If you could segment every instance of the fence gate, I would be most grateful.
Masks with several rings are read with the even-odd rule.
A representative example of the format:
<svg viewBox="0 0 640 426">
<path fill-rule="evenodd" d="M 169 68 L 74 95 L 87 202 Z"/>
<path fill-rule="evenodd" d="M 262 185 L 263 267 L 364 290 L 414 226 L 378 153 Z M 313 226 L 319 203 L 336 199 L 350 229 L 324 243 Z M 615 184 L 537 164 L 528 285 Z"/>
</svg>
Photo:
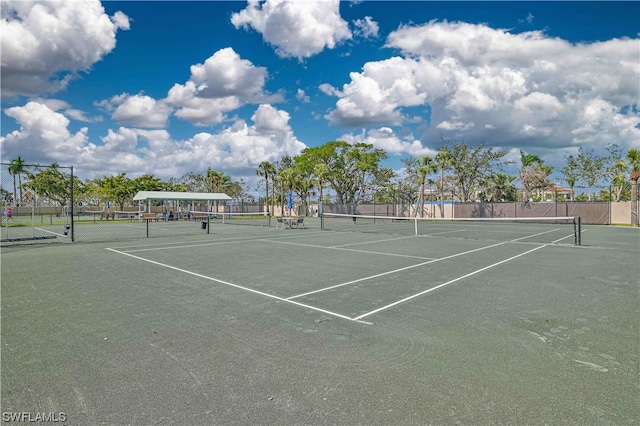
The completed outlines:
<svg viewBox="0 0 640 426">
<path fill-rule="evenodd" d="M 73 207 L 74 203 L 73 180 L 73 166 L 68 166 L 28 164 L 15 160 L 10 163 L 0 163 L 0 202 L 2 211 L 1 246 L 30 243 L 74 242 L 74 233 Z"/>
</svg>

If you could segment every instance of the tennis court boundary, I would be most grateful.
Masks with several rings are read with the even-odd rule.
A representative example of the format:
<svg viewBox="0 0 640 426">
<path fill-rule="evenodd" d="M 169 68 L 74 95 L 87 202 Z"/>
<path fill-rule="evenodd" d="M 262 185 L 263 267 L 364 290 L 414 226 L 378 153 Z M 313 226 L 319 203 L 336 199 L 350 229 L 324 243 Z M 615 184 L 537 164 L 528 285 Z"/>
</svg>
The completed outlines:
<svg viewBox="0 0 640 426">
<path fill-rule="evenodd" d="M 155 261 L 111 248 L 107 248 L 107 250 L 117 254 L 123 255 L 159 266 L 197 277 L 242 290 L 269 298 L 309 309 L 347 320 L 362 323 L 368 325 L 372 325 L 372 323 L 353 318 L 345 315 L 306 304 L 270 294 L 212 277 L 163 263 Z"/>
<path fill-rule="evenodd" d="M 505 263 L 543 248 L 548 245 L 542 245 L 527 251 L 487 266 L 436 286 L 392 303 L 381 307 L 369 312 L 353 318 L 353 320 L 360 320 L 369 316 L 388 309 L 423 295 L 459 281 Z"/>
<path fill-rule="evenodd" d="M 476 270 L 454 279 L 422 291 L 360 315 L 353 317 L 296 301 L 294 299 L 373 279 L 449 259 L 507 244 L 517 242 L 517 240 L 501 242 L 455 254 L 404 267 L 320 289 L 288 297 L 278 296 L 202 274 L 139 256 L 113 248 L 107 248 L 108 251 L 179 272 L 218 283 L 275 300 L 299 306 L 336 317 L 369 325 L 374 324 L 362 319 L 370 316 L 454 283 L 523 256 L 548 246 L 548 244 L 542 244 L 532 249 Z M 308 246 L 325 249 L 344 250 L 346 248 L 307 245 Z M 216 244 L 223 244 L 219 240 Z M 280 241 L 269 241 L 275 243 Z M 287 242 L 280 243 L 289 244 Z"/>
</svg>

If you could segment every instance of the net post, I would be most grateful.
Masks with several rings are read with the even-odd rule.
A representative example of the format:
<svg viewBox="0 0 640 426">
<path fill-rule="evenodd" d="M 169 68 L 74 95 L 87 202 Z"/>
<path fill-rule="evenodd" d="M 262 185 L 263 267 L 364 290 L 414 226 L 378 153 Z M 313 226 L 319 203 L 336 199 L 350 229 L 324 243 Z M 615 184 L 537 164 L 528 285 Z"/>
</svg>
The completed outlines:
<svg viewBox="0 0 640 426">
<path fill-rule="evenodd" d="M 149 238 L 149 225 L 150 219 L 145 219 L 146 225 L 146 237 Z"/>
<path fill-rule="evenodd" d="M 207 214 L 207 233 L 209 236 L 210 232 L 210 214 Z M 224 212 L 223 214 L 223 222 L 224 220 Z"/>
<path fill-rule="evenodd" d="M 582 217 L 578 216 L 577 231 L 577 245 L 580 246 L 581 246 L 581 218 Z"/>
<path fill-rule="evenodd" d="M 414 235 L 417 236 L 418 236 L 418 219 L 416 216 L 414 219 Z"/>
<path fill-rule="evenodd" d="M 321 212 L 320 215 L 321 225 L 320 229 L 323 230 L 324 230 L 324 213 Z"/>
<path fill-rule="evenodd" d="M 70 186 L 71 184 L 70 191 L 70 199 L 71 209 L 70 214 L 71 216 L 70 221 L 71 241 L 75 243 L 74 226 L 74 205 L 75 201 L 74 196 L 74 168 L 72 165 L 70 168 L 70 181 L 71 179 Z"/>
</svg>

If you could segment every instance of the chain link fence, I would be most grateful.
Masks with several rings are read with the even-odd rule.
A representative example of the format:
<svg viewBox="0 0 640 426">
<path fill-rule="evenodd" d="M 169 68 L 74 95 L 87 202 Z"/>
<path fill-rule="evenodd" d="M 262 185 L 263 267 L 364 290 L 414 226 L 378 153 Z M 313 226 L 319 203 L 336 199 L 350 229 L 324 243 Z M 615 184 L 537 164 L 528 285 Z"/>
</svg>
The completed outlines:
<svg viewBox="0 0 640 426">
<path fill-rule="evenodd" d="M 323 204 L 323 212 L 328 213 L 353 214 L 373 216 L 419 217 L 434 218 L 513 218 L 534 217 L 541 218 L 564 217 L 581 217 L 582 224 L 632 224 L 632 209 L 636 210 L 636 218 L 639 212 L 639 202 L 634 205 L 630 202 L 592 201 L 587 202 L 575 201 L 524 202 L 506 202 L 494 203 L 472 202 L 466 203 L 451 201 L 423 203 L 422 210 L 418 204 L 357 204 L 353 205 L 337 204 Z"/>
<path fill-rule="evenodd" d="M 62 243 L 74 241 L 73 211 L 74 197 L 72 182 L 73 178 L 73 167 L 67 166 L 50 166 L 13 162 L 11 163 L 0 163 L 0 185 L 2 217 L 2 225 L 1 236 L 2 245 L 31 242 L 44 243 Z"/>
</svg>

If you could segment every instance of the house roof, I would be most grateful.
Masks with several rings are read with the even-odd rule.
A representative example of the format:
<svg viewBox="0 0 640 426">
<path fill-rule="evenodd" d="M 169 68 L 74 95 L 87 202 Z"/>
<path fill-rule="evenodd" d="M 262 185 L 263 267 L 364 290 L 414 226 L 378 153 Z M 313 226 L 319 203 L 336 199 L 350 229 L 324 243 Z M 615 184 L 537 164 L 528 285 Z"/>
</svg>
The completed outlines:
<svg viewBox="0 0 640 426">
<path fill-rule="evenodd" d="M 552 187 L 547 187 L 542 190 L 547 191 L 552 191 L 565 192 L 569 193 L 570 191 L 570 189 L 558 186 L 559 185 L 555 185 Z"/>
<path fill-rule="evenodd" d="M 229 201 L 233 199 L 225 193 L 211 193 L 189 192 L 151 191 L 139 191 L 133 198 L 134 201 L 154 200 L 176 200 L 199 201 Z"/>
</svg>

